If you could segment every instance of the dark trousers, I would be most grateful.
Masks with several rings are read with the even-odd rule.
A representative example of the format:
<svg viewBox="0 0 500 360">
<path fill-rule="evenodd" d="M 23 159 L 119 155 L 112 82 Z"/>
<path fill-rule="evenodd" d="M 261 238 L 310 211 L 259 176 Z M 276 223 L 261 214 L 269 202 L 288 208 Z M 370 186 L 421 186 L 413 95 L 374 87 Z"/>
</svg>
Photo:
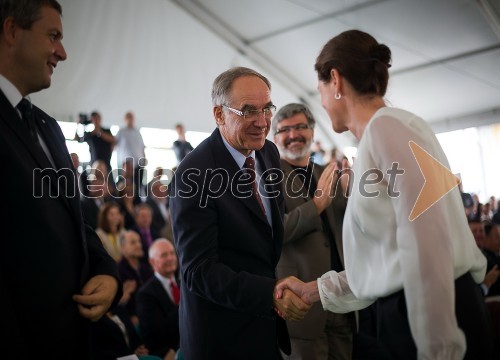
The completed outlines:
<svg viewBox="0 0 500 360">
<path fill-rule="evenodd" d="M 474 282 L 470 273 L 466 274 L 455 280 L 455 309 L 458 325 L 465 334 L 467 347 L 465 359 L 470 360 L 484 359 L 485 360 L 492 359 L 493 341 L 493 335 L 490 318 L 485 305 L 479 286 Z M 387 297 L 381 298 L 377 301 L 377 335 L 380 345 L 384 348 L 391 359 L 417 359 L 417 351 L 415 343 L 411 334 L 408 319 L 404 290 L 401 290 Z"/>
</svg>

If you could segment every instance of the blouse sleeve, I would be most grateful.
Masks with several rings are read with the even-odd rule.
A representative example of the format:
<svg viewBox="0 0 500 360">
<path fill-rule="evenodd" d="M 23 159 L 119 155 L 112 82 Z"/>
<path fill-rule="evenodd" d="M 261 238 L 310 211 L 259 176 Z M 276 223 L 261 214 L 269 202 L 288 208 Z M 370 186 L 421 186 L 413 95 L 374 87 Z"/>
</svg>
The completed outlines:
<svg viewBox="0 0 500 360">
<path fill-rule="evenodd" d="M 337 313 L 345 313 L 365 308 L 372 304 L 376 300 L 363 300 L 357 299 L 350 289 L 346 276 L 345 270 L 338 273 L 335 271 L 329 271 L 323 275 L 317 280 L 318 284 L 319 293 L 322 305 L 325 310 Z"/>
</svg>

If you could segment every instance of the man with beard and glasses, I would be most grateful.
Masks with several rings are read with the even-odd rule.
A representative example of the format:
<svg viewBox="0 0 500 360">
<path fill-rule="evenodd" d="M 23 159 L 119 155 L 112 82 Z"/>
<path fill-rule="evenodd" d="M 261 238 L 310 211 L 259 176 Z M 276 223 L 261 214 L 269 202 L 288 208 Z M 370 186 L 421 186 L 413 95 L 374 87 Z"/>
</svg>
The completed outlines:
<svg viewBox="0 0 500 360">
<path fill-rule="evenodd" d="M 276 114 L 272 123 L 272 130 L 274 134 L 274 141 L 278 148 L 281 156 L 280 161 L 284 176 L 285 217 L 284 221 L 285 233 L 282 253 L 277 269 L 278 279 L 293 275 L 305 281 L 312 281 L 331 269 L 341 272 L 344 268 L 342 246 L 342 223 L 347 201 L 339 186 L 335 194 L 331 194 L 331 188 L 335 192 L 338 179 L 336 161 L 323 167 L 311 161 L 310 155 L 314 132 L 315 120 L 308 107 L 297 103 L 291 103 L 281 108 Z M 292 346 L 292 355 L 286 359 L 351 359 L 353 335 L 352 324 L 352 314 L 338 314 L 323 311 L 321 304 L 316 302 L 301 322 L 287 322 Z"/>
</svg>

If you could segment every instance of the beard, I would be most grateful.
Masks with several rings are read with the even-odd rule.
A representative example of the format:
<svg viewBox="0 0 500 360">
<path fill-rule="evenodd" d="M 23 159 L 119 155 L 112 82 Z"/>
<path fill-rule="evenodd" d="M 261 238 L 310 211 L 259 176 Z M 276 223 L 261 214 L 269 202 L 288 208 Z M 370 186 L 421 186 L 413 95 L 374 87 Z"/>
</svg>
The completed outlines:
<svg viewBox="0 0 500 360">
<path fill-rule="evenodd" d="M 312 138 L 306 141 L 305 138 L 296 138 L 294 139 L 286 140 L 284 148 L 280 148 L 280 151 L 284 157 L 289 159 L 296 160 L 300 160 L 306 157 L 310 157 L 310 149 L 312 142 Z M 296 142 L 297 140 L 302 142 L 303 146 L 299 148 L 300 147 L 292 148 L 288 148 L 288 146 L 292 141 Z"/>
</svg>

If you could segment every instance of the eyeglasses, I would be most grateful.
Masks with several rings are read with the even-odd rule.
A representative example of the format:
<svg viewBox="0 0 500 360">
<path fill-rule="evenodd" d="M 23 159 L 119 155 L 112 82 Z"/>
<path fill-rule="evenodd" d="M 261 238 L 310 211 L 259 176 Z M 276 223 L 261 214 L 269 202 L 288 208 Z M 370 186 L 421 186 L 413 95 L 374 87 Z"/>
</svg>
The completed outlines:
<svg viewBox="0 0 500 360">
<path fill-rule="evenodd" d="M 288 133 L 293 129 L 297 131 L 303 131 L 301 130 L 311 129 L 312 127 L 307 124 L 306 124 L 300 123 L 302 124 L 298 124 L 291 126 L 285 126 L 280 129 L 278 129 L 275 131 L 275 135 L 286 133 Z"/>
<path fill-rule="evenodd" d="M 276 110 L 276 106 L 274 105 L 270 105 L 265 107 L 261 110 L 254 109 L 240 110 L 232 108 L 226 105 L 221 105 L 221 106 L 226 108 L 237 115 L 241 117 L 243 117 L 244 120 L 253 121 L 257 120 L 260 113 L 264 113 L 263 114 L 266 119 L 271 118 Z"/>
</svg>

